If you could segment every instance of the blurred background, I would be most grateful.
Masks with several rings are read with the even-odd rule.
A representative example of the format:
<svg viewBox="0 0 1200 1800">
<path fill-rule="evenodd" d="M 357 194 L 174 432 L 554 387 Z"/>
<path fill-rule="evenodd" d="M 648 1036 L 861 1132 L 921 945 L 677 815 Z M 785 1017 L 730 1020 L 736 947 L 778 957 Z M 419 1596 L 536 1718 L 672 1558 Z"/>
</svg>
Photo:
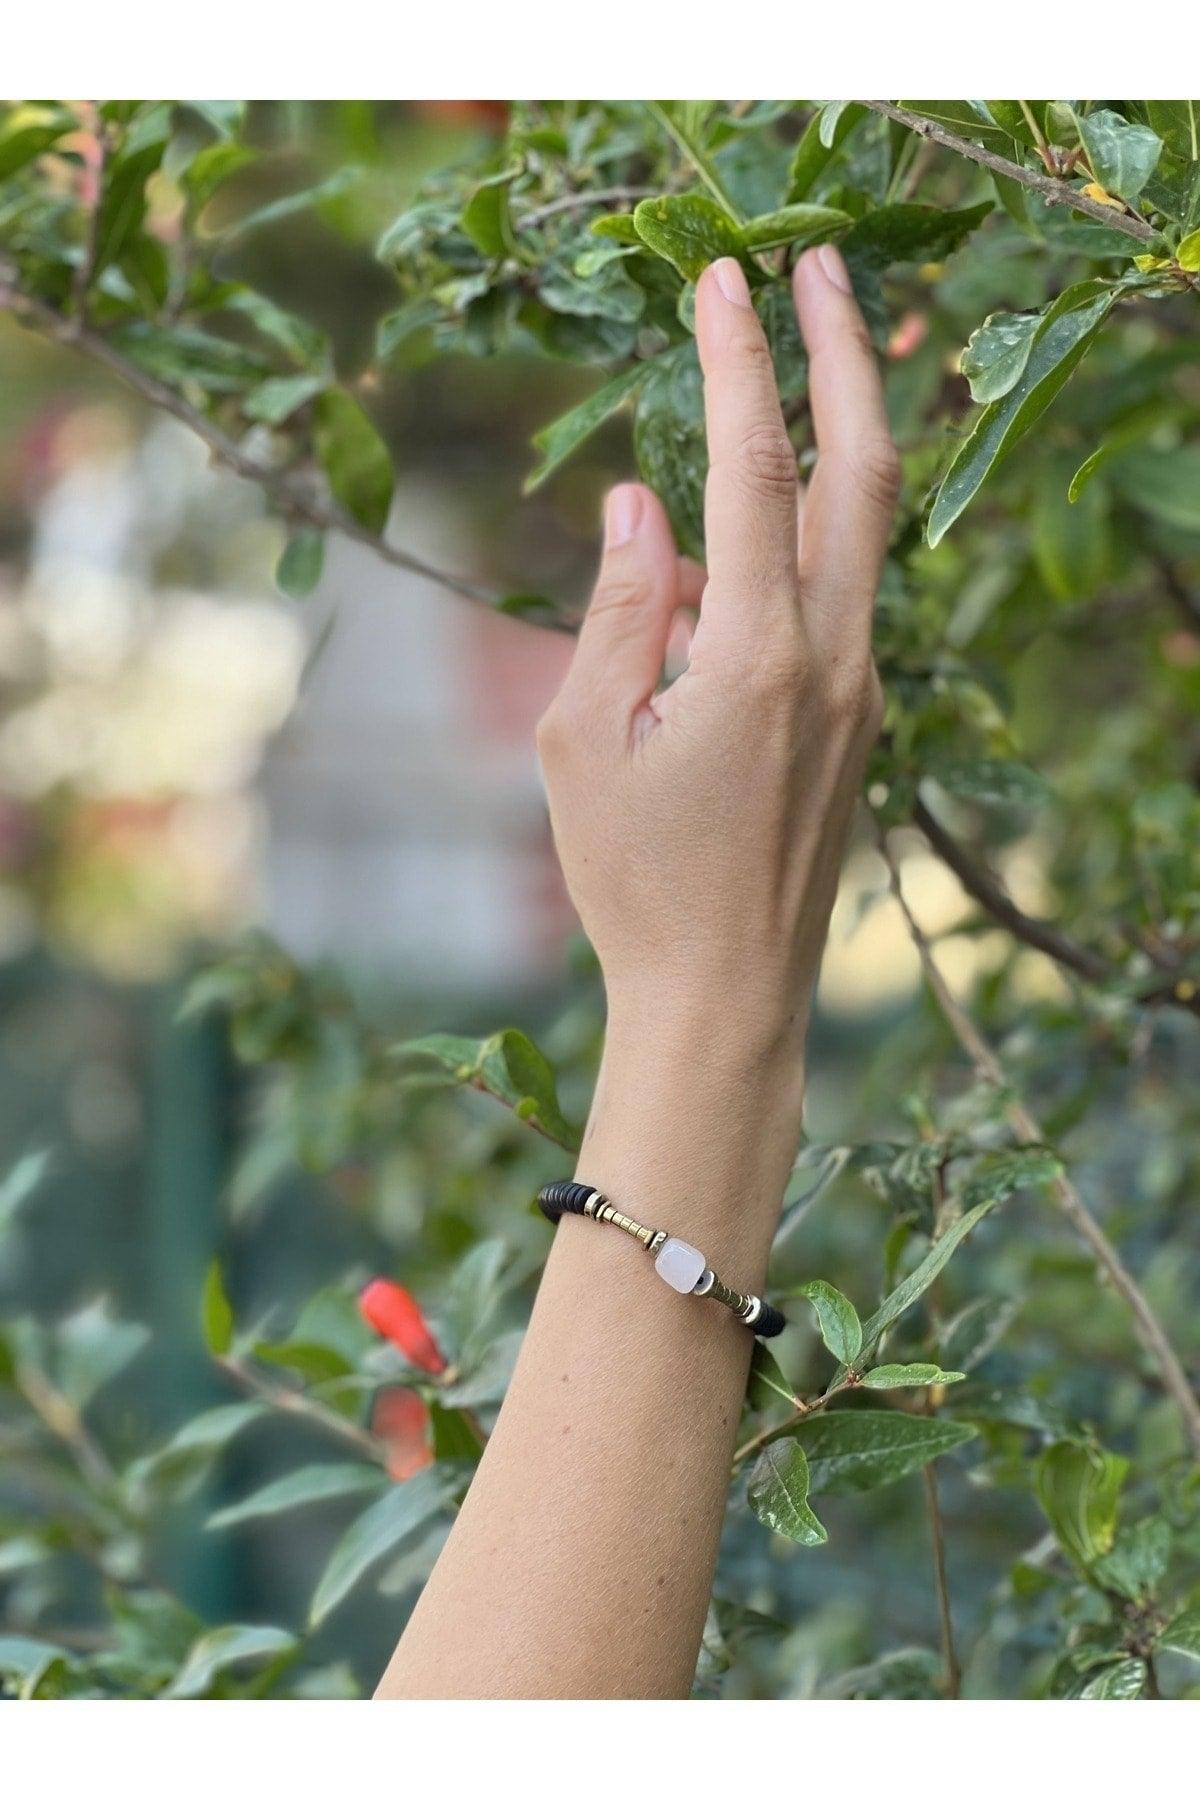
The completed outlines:
<svg viewBox="0 0 1200 1800">
<path fill-rule="evenodd" d="M 547 1242 L 528 1196 L 565 1159 L 489 1100 L 368 1081 L 361 1042 L 338 1032 L 342 993 L 386 1034 L 527 1028 L 560 1067 L 564 1110 L 580 1118 L 601 1025 L 596 978 L 557 872 L 533 749 L 533 726 L 565 669 L 569 639 L 471 606 L 336 540 L 311 599 L 281 600 L 272 579 L 284 536 L 255 491 L 209 463 L 202 445 L 90 365 L 0 318 L 0 1129 L 7 1168 L 39 1157 L 37 1202 L 24 1207 L 0 1262 L 0 1311 L 55 1321 L 86 1314 L 100 1295 L 155 1334 L 103 1399 L 105 1429 L 130 1449 L 229 1395 L 202 1350 L 195 1308 L 205 1268 L 220 1253 L 238 1316 L 284 1320 L 318 1288 L 392 1274 L 439 1305 L 452 1264 L 471 1246 L 499 1234 L 528 1285 Z M 520 500 L 531 435 L 589 387 L 579 369 L 519 356 L 414 356 L 364 393 L 399 471 L 390 533 L 411 551 L 498 588 L 578 600 L 587 593 L 603 489 L 630 470 L 626 427 L 608 426 L 547 490 Z M 254 123 L 282 192 L 353 160 L 363 175 L 349 190 L 255 233 L 244 274 L 331 333 L 343 372 L 366 363 L 375 323 L 395 298 L 371 246 L 432 167 L 486 156 L 505 113 L 491 102 L 261 104 Z M 918 1482 L 864 1502 L 828 1501 L 829 1551 L 784 1559 L 767 1532 L 731 1532 L 721 1580 L 747 1604 L 785 1599 L 795 1618 L 783 1691 L 806 1692 L 820 1666 L 849 1664 L 879 1642 L 937 1642 Z M 888 1129 L 921 1032 L 917 962 L 874 855 L 864 842 L 851 851 L 822 979 L 811 1059 L 810 1136 L 834 1144 Z M 276 1528 L 206 1532 L 204 1512 L 297 1462 L 294 1423 L 276 1418 L 227 1457 L 198 1501 L 181 1498 L 155 1547 L 157 1576 L 204 1620 L 301 1617 L 319 1562 L 350 1515 L 339 1502 Z M 281 983 L 311 980 L 323 1021 L 319 1044 L 281 1075 L 212 1013 L 179 1015 L 190 977 L 252 930 L 280 946 Z M 351 1692 L 372 1680 L 437 1545 L 430 1535 L 349 1618 L 335 1615 L 319 1641 L 311 1692 Z M 982 1617 L 1003 1559 L 1031 1535 L 1029 1498 L 947 1477 L 947 1510 L 957 1536 L 955 1591 L 967 1619 Z M 941 946 L 946 975 L 964 994 L 1004 960 L 1016 993 L 1051 1004 L 1063 987 L 1052 965 L 975 929 Z M 877 1205 L 864 1188 L 811 1221 L 805 1265 L 878 1263 Z M 955 879 L 913 840 L 905 887 L 930 932 L 950 931 L 969 909 Z M 43 1615 L 40 1552 L 6 1546 L 8 1630 Z M 1011 891 L 1033 910 L 1043 901 L 1042 863 L 1019 834 L 996 854 Z M 91 1583 L 120 1578 L 119 1561 L 50 1598 L 65 1637 L 87 1643 Z M 922 347 L 925 326 L 914 314 L 890 346 L 897 367 Z M 988 1642 L 978 1684 L 1002 1688 L 1003 1635 Z M 989 1279 L 1002 1295 L 1010 1250 L 999 1250 Z M 886 1521 L 888 1555 L 862 1554 Z M 737 1678 L 756 1692 L 753 1656 Z"/>
</svg>

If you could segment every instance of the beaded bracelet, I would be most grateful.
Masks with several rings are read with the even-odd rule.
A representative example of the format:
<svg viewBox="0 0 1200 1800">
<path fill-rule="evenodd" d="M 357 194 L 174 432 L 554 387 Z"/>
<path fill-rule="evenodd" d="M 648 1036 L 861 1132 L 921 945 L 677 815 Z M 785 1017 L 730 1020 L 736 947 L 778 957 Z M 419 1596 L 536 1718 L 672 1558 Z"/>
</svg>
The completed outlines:
<svg viewBox="0 0 1200 1800">
<path fill-rule="evenodd" d="M 714 1298 L 732 1310 L 757 1337 L 770 1338 L 779 1335 L 787 1324 L 783 1314 L 760 1297 L 739 1292 L 728 1287 L 706 1263 L 703 1253 L 683 1240 L 645 1226 L 618 1210 L 603 1194 L 588 1185 L 574 1182 L 559 1182 L 542 1187 L 537 1197 L 541 1211 L 553 1223 L 567 1212 L 618 1226 L 654 1255 L 655 1268 L 664 1281 L 678 1293 Z"/>
</svg>

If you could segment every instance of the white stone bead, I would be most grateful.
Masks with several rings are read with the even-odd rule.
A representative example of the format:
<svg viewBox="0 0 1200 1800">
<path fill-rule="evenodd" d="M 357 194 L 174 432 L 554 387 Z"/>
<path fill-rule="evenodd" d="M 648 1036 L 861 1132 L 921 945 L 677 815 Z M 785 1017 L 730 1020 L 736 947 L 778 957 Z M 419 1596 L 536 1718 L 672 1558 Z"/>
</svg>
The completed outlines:
<svg viewBox="0 0 1200 1800">
<path fill-rule="evenodd" d="M 681 1294 L 690 1294 L 702 1276 L 706 1266 L 704 1255 L 694 1247 L 682 1240 L 672 1237 L 667 1239 L 655 1258 L 656 1270 L 668 1285 Z"/>
</svg>

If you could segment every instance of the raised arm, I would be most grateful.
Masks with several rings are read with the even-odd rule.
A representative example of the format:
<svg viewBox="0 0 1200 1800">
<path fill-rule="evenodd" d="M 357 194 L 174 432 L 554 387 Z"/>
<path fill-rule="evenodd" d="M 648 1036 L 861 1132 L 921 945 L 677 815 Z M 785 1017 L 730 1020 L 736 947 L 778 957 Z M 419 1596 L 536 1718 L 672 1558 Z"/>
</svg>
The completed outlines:
<svg viewBox="0 0 1200 1800">
<path fill-rule="evenodd" d="M 631 1215 L 693 1243 L 732 1287 L 762 1294 L 769 1248 L 801 1126 L 804 1036 L 851 812 L 881 708 L 869 647 L 872 606 L 894 505 L 896 470 L 875 363 L 840 255 L 825 245 L 799 260 L 794 293 L 806 347 L 818 462 L 807 496 L 799 492 L 766 344 L 738 263 L 725 259 L 704 272 L 695 305 L 711 466 L 706 499 L 707 577 L 689 668 L 666 692 L 656 693 L 673 614 L 695 604 L 704 576 L 677 557 L 663 508 L 648 488 L 623 484 L 608 497 L 603 564 L 569 675 L 538 733 L 557 846 L 573 899 L 603 967 L 608 1005 L 606 1052 L 576 1176 Z M 380 1686 L 381 1697 L 677 1697 L 689 1693 L 708 1600 L 753 1337 L 726 1308 L 672 1292 L 624 1233 L 572 1215 L 559 1224 L 511 1388 L 458 1520 Z"/>
</svg>

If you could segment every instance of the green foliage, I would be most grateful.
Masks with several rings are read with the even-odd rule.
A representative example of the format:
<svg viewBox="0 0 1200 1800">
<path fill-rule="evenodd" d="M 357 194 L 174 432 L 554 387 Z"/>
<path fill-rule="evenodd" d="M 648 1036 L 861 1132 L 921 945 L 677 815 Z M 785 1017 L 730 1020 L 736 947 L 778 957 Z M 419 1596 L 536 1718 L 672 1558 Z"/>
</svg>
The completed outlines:
<svg viewBox="0 0 1200 1800">
<path fill-rule="evenodd" d="M 253 460 L 287 534 L 276 579 L 299 599 L 319 583 L 328 527 L 382 534 L 395 488 L 389 401 L 423 361 L 477 356 L 581 371 L 564 412 L 531 410 L 537 506 L 575 508 L 619 465 L 626 414 L 635 466 L 665 500 L 681 550 L 703 557 L 706 458 L 693 284 L 714 256 L 738 256 L 766 330 L 800 468 L 815 456 L 789 275 L 807 245 L 837 240 L 878 348 L 905 478 L 874 638 L 889 714 L 868 782 L 879 823 L 914 828 L 923 805 L 951 838 L 972 909 L 944 949 L 975 956 L 971 1012 L 1002 1056 L 1006 1086 L 973 1078 L 936 1016 L 917 1008 L 855 1039 L 845 1142 L 811 1146 L 798 1166 L 771 1277 L 800 1330 L 755 1353 L 701 1682 L 705 1692 L 795 1692 L 802 1621 L 818 1692 L 875 1699 L 944 1693 L 921 1507 L 933 1482 L 943 1497 L 955 1613 L 980 1692 L 1096 1699 L 1196 1692 L 1200 1514 L 1193 1450 L 1153 1358 L 1062 1207 L 1066 1179 L 1139 1277 L 1188 1368 L 1200 1351 L 1183 1218 L 1200 1172 L 1195 1000 L 1200 987 L 1200 653 L 1200 399 L 1195 276 L 1200 264 L 1200 102 L 899 102 L 1010 165 L 998 176 L 853 102 L 530 102 L 409 193 L 342 140 L 331 168 L 297 170 L 251 106 L 148 101 L 102 103 L 103 174 L 93 203 L 71 140 L 82 124 L 75 102 L 11 103 L 0 110 L 0 288 L 26 301 L 23 322 L 102 349 L 137 385 Z M 423 1582 L 509 1381 L 545 1237 L 528 1197 L 577 1150 L 600 1039 L 595 979 L 577 974 L 566 1014 L 529 1034 L 470 1017 L 452 1034 L 379 1019 L 333 970 L 302 968 L 260 939 L 206 969 L 185 1011 L 218 1010 L 253 1084 L 253 1120 L 229 1189 L 228 1296 L 216 1264 L 189 1308 L 229 1395 L 187 1419 L 136 1421 L 121 1398 L 150 1358 L 148 1329 L 91 1297 L 63 1317 L 0 1324 L 0 1426 L 37 1477 L 37 1497 L 0 1509 L 0 1683 L 7 1694 L 243 1696 L 345 1691 L 324 1635 Z M 426 1307 L 449 1367 L 429 1377 L 362 1325 L 350 1268 L 305 1302 L 242 1303 L 241 1232 L 268 1212 L 298 1169 L 354 1218 Z M 219 1534 L 303 1525 L 303 1602 L 281 1626 L 202 1620 L 158 1586 L 159 1550 L 185 1504 Z M 376 260 L 380 315 L 356 363 L 330 341 L 297 272 L 262 292 L 257 254 L 314 219 Z M 0 1255 L 28 1229 L 53 1164 L 34 1151 L 0 1180 Z M 395 1480 L 381 1403 L 399 1393 L 423 1406 L 414 1472 Z M 289 1461 L 218 1491 L 245 1451 L 286 1431 Z M 872 1595 L 849 1637 L 808 1566 L 843 1593 Z M 96 1600 L 78 1640 L 63 1630 L 85 1585 Z M 1023 1098 L 1047 1140 L 1024 1142 L 1011 1117 Z M 553 623 L 556 609 L 518 598 L 497 607 Z M 1049 173 L 1068 204 L 1047 205 L 1027 178 Z M 1106 223 L 1077 210 L 1100 190 Z"/>
</svg>

